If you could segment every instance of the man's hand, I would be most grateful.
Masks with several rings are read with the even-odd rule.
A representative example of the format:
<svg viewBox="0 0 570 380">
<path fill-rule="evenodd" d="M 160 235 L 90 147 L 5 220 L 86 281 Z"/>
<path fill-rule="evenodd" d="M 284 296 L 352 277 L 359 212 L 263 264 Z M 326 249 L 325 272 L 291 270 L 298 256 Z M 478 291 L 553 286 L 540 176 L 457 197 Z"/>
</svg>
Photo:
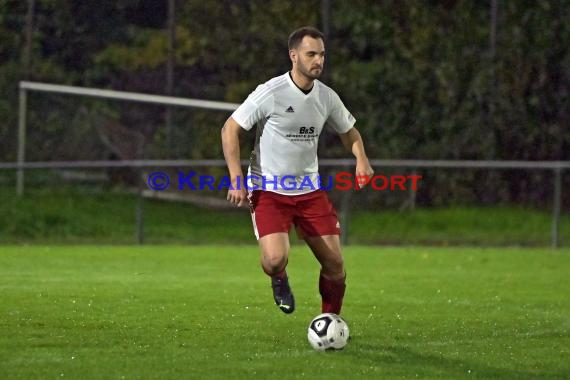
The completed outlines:
<svg viewBox="0 0 570 380">
<path fill-rule="evenodd" d="M 373 178 L 374 172 L 367 158 L 357 159 L 356 168 L 355 175 L 356 173 L 356 178 L 359 184 L 359 187 L 362 188 Z"/>
<path fill-rule="evenodd" d="M 245 184 L 240 183 L 236 180 L 232 180 L 232 183 L 231 187 L 228 191 L 227 200 L 238 207 L 241 207 L 247 204 L 247 192 L 245 188 Z"/>
</svg>

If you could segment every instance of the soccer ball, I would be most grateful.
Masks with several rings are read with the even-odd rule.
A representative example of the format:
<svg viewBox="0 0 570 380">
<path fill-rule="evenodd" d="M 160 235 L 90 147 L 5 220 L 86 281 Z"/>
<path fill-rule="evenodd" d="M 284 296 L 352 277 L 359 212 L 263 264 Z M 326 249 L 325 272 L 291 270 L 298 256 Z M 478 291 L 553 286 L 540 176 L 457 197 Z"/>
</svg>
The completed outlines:
<svg viewBox="0 0 570 380">
<path fill-rule="evenodd" d="M 331 313 L 324 313 L 315 317 L 311 322 L 308 328 L 308 341 L 313 348 L 318 351 L 323 351 L 329 349 L 340 349 L 344 348 L 349 337 L 349 328 L 345 321 L 338 315 Z"/>
</svg>

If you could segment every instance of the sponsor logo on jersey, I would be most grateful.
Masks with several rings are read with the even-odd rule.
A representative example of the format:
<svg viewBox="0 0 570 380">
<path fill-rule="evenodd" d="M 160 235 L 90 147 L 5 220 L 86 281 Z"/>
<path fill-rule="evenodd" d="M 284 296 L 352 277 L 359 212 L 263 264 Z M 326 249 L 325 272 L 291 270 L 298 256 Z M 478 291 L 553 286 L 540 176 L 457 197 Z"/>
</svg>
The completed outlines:
<svg viewBox="0 0 570 380">
<path fill-rule="evenodd" d="M 313 134 L 315 130 L 315 127 L 306 127 L 302 126 L 304 127 L 300 127 L 299 132 L 299 134 Z"/>
</svg>

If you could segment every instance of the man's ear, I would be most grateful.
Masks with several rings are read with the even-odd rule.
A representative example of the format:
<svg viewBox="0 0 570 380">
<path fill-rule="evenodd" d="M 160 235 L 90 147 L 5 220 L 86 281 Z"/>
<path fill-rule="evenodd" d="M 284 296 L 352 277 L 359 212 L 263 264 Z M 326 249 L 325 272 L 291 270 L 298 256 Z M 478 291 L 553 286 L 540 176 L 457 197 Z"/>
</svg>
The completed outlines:
<svg viewBox="0 0 570 380">
<path fill-rule="evenodd" d="M 292 62 L 295 63 L 296 63 L 297 57 L 297 53 L 295 49 L 291 49 L 290 51 L 289 49 L 289 56 Z"/>
</svg>

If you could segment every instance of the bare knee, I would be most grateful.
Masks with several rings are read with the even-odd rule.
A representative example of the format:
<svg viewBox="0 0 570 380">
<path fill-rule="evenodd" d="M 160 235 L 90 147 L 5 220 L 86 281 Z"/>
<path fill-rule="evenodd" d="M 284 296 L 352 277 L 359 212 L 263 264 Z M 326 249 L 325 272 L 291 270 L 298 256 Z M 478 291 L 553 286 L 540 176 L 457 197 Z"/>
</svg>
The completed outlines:
<svg viewBox="0 0 570 380">
<path fill-rule="evenodd" d="M 261 265 L 265 273 L 270 276 L 274 276 L 283 272 L 287 264 L 289 248 L 288 233 L 273 233 L 275 234 L 266 235 L 259 239 L 259 243 L 261 251 Z"/>
<path fill-rule="evenodd" d="M 345 276 L 344 261 L 341 255 L 336 255 L 321 261 L 321 267 L 322 265 L 321 273 L 324 277 L 335 281 L 344 279 Z"/>
<path fill-rule="evenodd" d="M 284 271 L 287 263 L 286 255 L 263 255 L 261 259 L 261 264 L 262 268 L 267 275 L 272 276 L 276 275 Z"/>
</svg>

